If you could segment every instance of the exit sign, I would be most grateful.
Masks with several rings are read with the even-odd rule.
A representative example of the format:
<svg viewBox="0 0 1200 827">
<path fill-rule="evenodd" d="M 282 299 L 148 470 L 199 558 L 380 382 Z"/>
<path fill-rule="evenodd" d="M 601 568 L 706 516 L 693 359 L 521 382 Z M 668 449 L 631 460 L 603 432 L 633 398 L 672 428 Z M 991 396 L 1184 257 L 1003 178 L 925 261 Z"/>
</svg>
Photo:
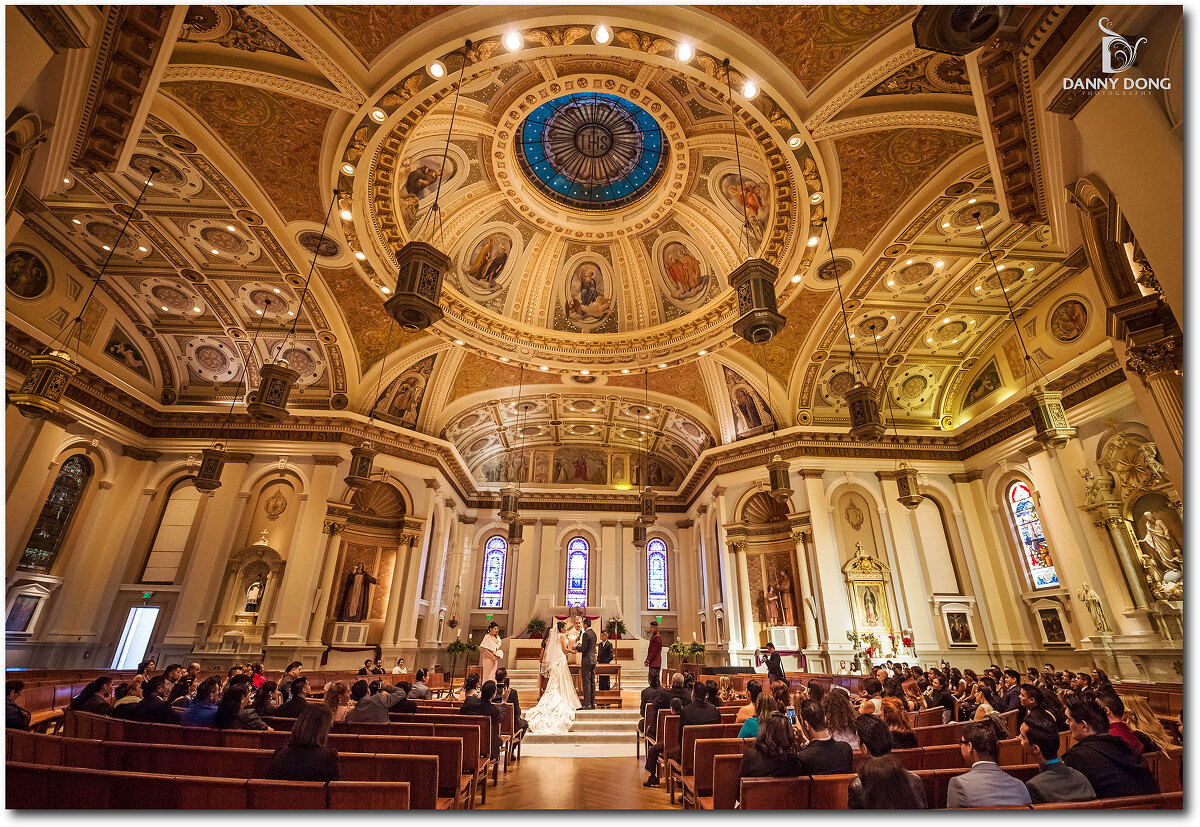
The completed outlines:
<svg viewBox="0 0 1200 827">
<path fill-rule="evenodd" d="M 142 598 L 146 600 L 147 600 L 152 598 L 154 593 L 152 592 L 147 591 L 142 593 Z"/>
</svg>

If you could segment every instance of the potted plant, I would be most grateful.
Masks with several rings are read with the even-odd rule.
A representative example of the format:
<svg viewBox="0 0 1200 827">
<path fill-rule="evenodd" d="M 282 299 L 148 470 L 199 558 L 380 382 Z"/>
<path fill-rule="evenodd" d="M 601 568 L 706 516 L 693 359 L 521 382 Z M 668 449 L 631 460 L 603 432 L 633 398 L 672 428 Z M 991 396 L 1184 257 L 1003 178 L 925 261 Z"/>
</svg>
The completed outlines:
<svg viewBox="0 0 1200 827">
<path fill-rule="evenodd" d="M 548 626 L 546 621 L 538 617 L 534 617 L 529 621 L 525 630 L 531 639 L 540 639 L 544 637 Z"/>
<path fill-rule="evenodd" d="M 667 650 L 672 669 L 677 671 L 684 660 L 685 660 L 688 653 L 688 645 L 680 641 L 676 641 L 669 646 Z"/>
<path fill-rule="evenodd" d="M 457 657 L 461 654 L 465 655 L 464 672 L 464 679 L 469 666 L 472 654 L 478 651 L 478 645 L 469 639 L 464 640 L 460 638 L 451 642 L 447 647 L 445 651 L 451 658 L 450 673 L 452 683 L 456 669 Z"/>
<path fill-rule="evenodd" d="M 684 654 L 684 661 L 688 662 L 690 658 L 692 662 L 698 662 L 705 656 L 705 650 L 704 646 L 696 641 L 694 641 L 685 645 Z"/>
<path fill-rule="evenodd" d="M 627 633 L 627 629 L 622 619 L 617 617 L 613 617 L 606 623 L 605 628 L 611 638 L 619 640 L 621 636 Z"/>
</svg>

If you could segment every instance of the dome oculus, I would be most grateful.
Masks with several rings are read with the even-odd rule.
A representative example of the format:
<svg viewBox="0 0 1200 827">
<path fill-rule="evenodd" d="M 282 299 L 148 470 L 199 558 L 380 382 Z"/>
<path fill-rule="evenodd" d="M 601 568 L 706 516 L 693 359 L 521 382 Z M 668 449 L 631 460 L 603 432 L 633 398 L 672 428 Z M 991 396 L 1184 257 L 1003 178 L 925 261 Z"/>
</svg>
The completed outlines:
<svg viewBox="0 0 1200 827">
<path fill-rule="evenodd" d="M 524 175 L 543 195 L 562 205 L 582 210 L 610 210 L 631 204 L 651 191 L 666 169 L 668 154 L 662 130 L 652 116 L 639 106 L 618 96 L 597 92 L 566 95 L 547 102 L 534 109 L 519 126 L 515 139 L 517 160 Z"/>
</svg>

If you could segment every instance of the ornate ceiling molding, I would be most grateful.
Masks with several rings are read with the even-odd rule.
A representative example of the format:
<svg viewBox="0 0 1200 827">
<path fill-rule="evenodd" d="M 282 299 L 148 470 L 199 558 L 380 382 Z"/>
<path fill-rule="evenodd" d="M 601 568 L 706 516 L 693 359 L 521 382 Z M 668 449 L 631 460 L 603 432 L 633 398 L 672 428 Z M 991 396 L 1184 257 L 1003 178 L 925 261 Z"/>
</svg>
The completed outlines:
<svg viewBox="0 0 1200 827">
<path fill-rule="evenodd" d="M 926 50 L 913 46 L 896 54 L 887 60 L 876 65 L 859 76 L 854 82 L 843 87 L 841 91 L 818 109 L 805 123 L 806 129 L 815 136 L 817 129 L 832 119 L 841 109 L 873 88 L 901 68 L 929 53 Z"/>
<path fill-rule="evenodd" d="M 891 112 L 880 114 L 857 116 L 824 124 L 812 133 L 813 140 L 822 140 L 841 137 L 855 133 L 899 127 L 932 127 L 962 132 L 977 136 L 981 135 L 981 129 L 978 118 L 974 116 L 949 113 L 929 112 Z"/>
<path fill-rule="evenodd" d="M 305 58 L 317 66 L 321 71 L 353 106 L 338 106 L 352 111 L 366 103 L 366 97 L 362 90 L 341 68 L 336 61 L 332 59 L 278 10 L 288 8 L 261 5 L 249 7 L 248 11 L 260 20 L 294 48 Z"/>
<path fill-rule="evenodd" d="M 187 65 L 173 64 L 164 71 L 162 82 L 211 81 L 234 83 L 266 89 L 306 100 L 328 108 L 354 112 L 361 106 L 362 100 L 357 101 L 337 91 L 322 88 L 313 84 L 257 70 L 207 65 Z"/>
</svg>

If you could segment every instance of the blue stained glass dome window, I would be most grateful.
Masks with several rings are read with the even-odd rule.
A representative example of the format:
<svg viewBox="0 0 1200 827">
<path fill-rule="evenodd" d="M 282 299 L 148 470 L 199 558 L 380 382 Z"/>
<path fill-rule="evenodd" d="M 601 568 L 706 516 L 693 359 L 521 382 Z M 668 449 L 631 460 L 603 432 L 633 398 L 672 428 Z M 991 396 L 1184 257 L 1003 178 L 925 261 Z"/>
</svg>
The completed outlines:
<svg viewBox="0 0 1200 827">
<path fill-rule="evenodd" d="M 523 174 L 544 195 L 559 204 L 583 210 L 612 210 L 635 202 L 653 189 L 666 169 L 668 158 L 665 136 L 655 119 L 641 107 L 618 96 L 600 92 L 569 94 L 544 103 L 532 111 L 518 127 L 515 142 L 516 157 Z"/>
<path fill-rule="evenodd" d="M 1058 585 L 1059 581 L 1041 525 L 1040 520 L 1032 495 L 1028 487 L 1020 482 L 1014 482 L 1008 489 L 1009 505 L 1013 516 L 1022 550 L 1023 557 L 1033 579 L 1035 588 L 1047 588 Z"/>
<path fill-rule="evenodd" d="M 586 540 L 580 537 L 574 537 L 568 544 L 568 549 L 566 573 L 566 606 L 586 606 L 587 602 L 588 570 L 588 563 L 589 545 Z"/>
<path fill-rule="evenodd" d="M 507 542 L 503 537 L 495 536 L 488 540 L 485 548 L 483 560 L 483 570 L 480 603 L 480 608 L 502 609 Z"/>
<path fill-rule="evenodd" d="M 665 610 L 669 608 L 668 598 L 666 545 L 661 539 L 652 539 L 647 546 L 648 609 L 655 610 Z"/>
</svg>

